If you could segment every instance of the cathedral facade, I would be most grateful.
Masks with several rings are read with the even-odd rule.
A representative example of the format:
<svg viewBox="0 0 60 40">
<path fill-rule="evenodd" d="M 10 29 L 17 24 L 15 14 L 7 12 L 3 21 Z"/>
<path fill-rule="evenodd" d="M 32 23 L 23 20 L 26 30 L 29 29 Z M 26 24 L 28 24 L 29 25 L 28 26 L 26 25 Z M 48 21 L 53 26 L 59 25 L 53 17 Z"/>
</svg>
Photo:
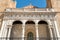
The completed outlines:
<svg viewBox="0 0 60 40">
<path fill-rule="evenodd" d="M 12 0 L 0 0 L 0 40 L 60 40 L 60 0 L 46 0 L 47 4 L 46 8 L 39 8 L 35 6 L 31 5 L 26 6 L 23 8 L 16 8 L 16 2 Z"/>
</svg>

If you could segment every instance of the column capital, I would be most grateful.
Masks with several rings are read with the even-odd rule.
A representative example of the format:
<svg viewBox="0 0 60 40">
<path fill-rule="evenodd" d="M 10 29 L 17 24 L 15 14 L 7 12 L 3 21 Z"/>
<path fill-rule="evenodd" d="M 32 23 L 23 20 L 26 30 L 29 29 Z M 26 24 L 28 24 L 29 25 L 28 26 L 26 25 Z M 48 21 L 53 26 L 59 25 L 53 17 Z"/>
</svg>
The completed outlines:
<svg viewBox="0 0 60 40">
<path fill-rule="evenodd" d="M 53 28 L 53 25 L 49 25 L 49 29 Z"/>
<path fill-rule="evenodd" d="M 35 24 L 39 24 L 37 23 L 41 20 L 34 20 Z"/>
<path fill-rule="evenodd" d="M 7 25 L 7 28 L 12 28 L 12 25 Z"/>
<path fill-rule="evenodd" d="M 27 21 L 28 20 L 21 20 L 24 25 Z"/>
</svg>

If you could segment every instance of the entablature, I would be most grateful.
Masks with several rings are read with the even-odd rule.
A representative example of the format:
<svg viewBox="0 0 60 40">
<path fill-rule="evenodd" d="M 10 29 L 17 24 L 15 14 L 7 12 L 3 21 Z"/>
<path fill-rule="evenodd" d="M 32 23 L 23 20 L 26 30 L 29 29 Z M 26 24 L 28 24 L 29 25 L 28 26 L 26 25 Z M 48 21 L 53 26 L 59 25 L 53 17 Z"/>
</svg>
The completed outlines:
<svg viewBox="0 0 60 40">
<path fill-rule="evenodd" d="M 5 12 L 3 20 L 4 19 L 11 19 L 9 20 L 13 19 L 11 20 L 17 20 L 26 19 L 31 20 L 35 20 L 40 19 L 38 20 L 43 19 L 43 20 L 48 19 L 54 19 L 54 18 L 56 14 L 55 12 Z"/>
</svg>

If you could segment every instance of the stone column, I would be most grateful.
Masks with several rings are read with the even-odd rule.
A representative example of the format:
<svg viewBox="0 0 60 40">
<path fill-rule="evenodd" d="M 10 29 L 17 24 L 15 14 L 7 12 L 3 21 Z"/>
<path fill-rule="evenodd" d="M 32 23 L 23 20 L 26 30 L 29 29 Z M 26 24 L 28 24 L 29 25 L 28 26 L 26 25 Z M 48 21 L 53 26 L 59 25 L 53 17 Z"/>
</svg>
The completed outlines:
<svg viewBox="0 0 60 40">
<path fill-rule="evenodd" d="M 25 28 L 25 26 L 26 20 L 22 20 L 23 23 L 22 28 L 22 40 L 24 40 Z"/>
<path fill-rule="evenodd" d="M 24 40 L 24 36 L 25 30 L 25 22 L 22 27 L 22 40 Z"/>
<path fill-rule="evenodd" d="M 7 32 L 7 21 L 5 19 L 2 24 L 2 26 L 0 36 L 1 40 L 6 40 Z"/>
<path fill-rule="evenodd" d="M 6 40 L 10 40 L 10 36 L 12 27 L 12 25 L 8 25 L 8 34 L 7 35 L 8 39 Z"/>
<path fill-rule="evenodd" d="M 59 34 L 57 23 L 54 19 L 54 23 L 56 32 L 57 35 L 55 36 L 57 37 L 56 40 L 60 40 L 60 39 L 57 39 L 60 37 Z"/>
<path fill-rule="evenodd" d="M 39 20 L 37 20 L 35 21 L 36 33 L 36 40 L 39 40 L 39 36 L 38 29 L 38 24 Z"/>
<path fill-rule="evenodd" d="M 54 26 L 50 25 L 49 24 L 49 29 L 51 40 L 53 40 L 53 35 L 52 30 L 53 28 L 52 27 Z"/>
<path fill-rule="evenodd" d="M 10 37 L 10 34 L 12 26 L 11 26 L 13 21 L 15 20 L 3 20 L 1 31 L 0 38 L 4 38 L 3 37 L 5 38 L 0 40 L 7 40 L 6 36 L 7 37 Z"/>
</svg>

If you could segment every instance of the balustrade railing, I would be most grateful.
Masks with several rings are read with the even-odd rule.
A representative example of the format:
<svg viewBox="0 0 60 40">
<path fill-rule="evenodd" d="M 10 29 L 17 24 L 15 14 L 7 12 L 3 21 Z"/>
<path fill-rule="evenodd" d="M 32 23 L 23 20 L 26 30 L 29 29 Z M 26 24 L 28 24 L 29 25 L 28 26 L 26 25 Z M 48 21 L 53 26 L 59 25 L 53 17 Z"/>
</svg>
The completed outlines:
<svg viewBox="0 0 60 40">
<path fill-rule="evenodd" d="M 9 12 L 54 12 L 54 9 L 52 8 L 22 8 L 18 9 L 14 8 L 8 8 L 4 11 Z"/>
</svg>

